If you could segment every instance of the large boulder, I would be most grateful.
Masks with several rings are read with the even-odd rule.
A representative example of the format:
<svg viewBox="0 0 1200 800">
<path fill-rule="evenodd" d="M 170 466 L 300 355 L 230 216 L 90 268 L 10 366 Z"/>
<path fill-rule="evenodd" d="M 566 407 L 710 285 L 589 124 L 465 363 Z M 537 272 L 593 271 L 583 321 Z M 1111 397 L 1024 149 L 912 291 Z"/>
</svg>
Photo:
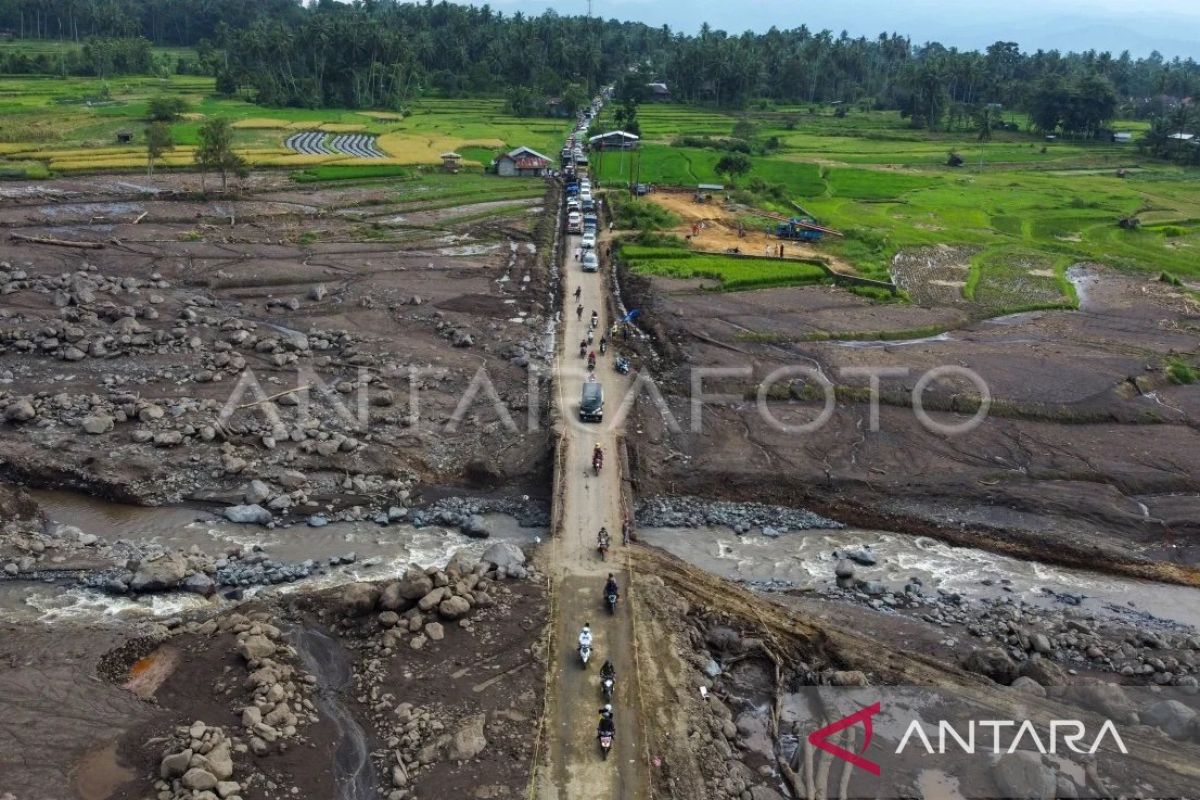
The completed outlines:
<svg viewBox="0 0 1200 800">
<path fill-rule="evenodd" d="M 999 647 L 984 647 L 974 649 L 965 660 L 963 664 L 965 669 L 985 676 L 1002 685 L 1010 685 L 1018 675 L 1018 667 L 1003 649 Z"/>
<path fill-rule="evenodd" d="M 244 502 L 248 505 L 257 505 L 262 503 L 269 499 L 272 495 L 271 489 L 265 482 L 256 479 L 250 481 L 244 492 Z"/>
<path fill-rule="evenodd" d="M 36 411 L 31 401 L 25 398 L 21 398 L 12 402 L 5 408 L 4 415 L 5 420 L 12 423 L 17 423 L 26 422 L 33 419 L 36 415 Z"/>
<path fill-rule="evenodd" d="M 414 566 L 409 566 L 396 584 L 398 596 L 405 600 L 412 601 L 419 600 L 428 594 L 433 588 L 433 579 L 422 570 Z"/>
<path fill-rule="evenodd" d="M 369 583 L 360 582 L 346 585 L 340 590 L 339 605 L 343 613 L 348 616 L 364 616 L 373 612 L 380 597 L 380 590 L 375 586 Z"/>
<path fill-rule="evenodd" d="M 114 429 L 114 419 L 106 414 L 96 413 L 83 418 L 81 426 L 85 433 L 92 435 L 101 435 L 110 432 Z"/>
<path fill-rule="evenodd" d="M 486 549 L 479 561 L 491 563 L 494 568 L 507 568 L 511 566 L 525 565 L 526 557 L 521 548 L 511 542 L 496 542 Z"/>
<path fill-rule="evenodd" d="M 1142 709 L 1140 713 L 1140 719 L 1143 723 L 1160 728 L 1170 737 L 1176 739 L 1186 738 L 1189 734 L 1189 726 L 1197 713 L 1183 703 L 1177 700 L 1161 700 Z"/>
<path fill-rule="evenodd" d="M 877 560 L 869 545 L 860 548 L 854 548 L 840 552 L 841 557 L 863 566 L 876 566 Z"/>
<path fill-rule="evenodd" d="M 227 507 L 223 512 L 226 519 L 233 523 L 266 525 L 272 521 L 272 513 L 258 504 L 244 504 Z"/>
<path fill-rule="evenodd" d="M 453 574 L 461 576 L 470 574 L 478 562 L 474 557 L 469 554 L 466 550 L 461 549 L 454 552 L 448 562 L 444 570 L 448 574 Z"/>
<path fill-rule="evenodd" d="M 1018 673 L 1022 676 L 1030 678 L 1044 687 L 1053 687 L 1066 685 L 1067 676 L 1064 670 L 1057 664 L 1047 658 L 1035 657 L 1023 663 Z"/>
<path fill-rule="evenodd" d="M 170 553 L 140 562 L 128 587 L 135 592 L 150 592 L 170 590 L 176 588 L 189 572 L 187 560 L 181 553 Z"/>
<path fill-rule="evenodd" d="M 1076 705 L 1119 722 L 1130 723 L 1135 722 L 1138 716 L 1134 705 L 1121 686 L 1105 682 L 1074 684 L 1067 689 L 1067 698 Z"/>
<path fill-rule="evenodd" d="M 190 748 L 177 753 L 172 753 L 165 755 L 160 764 L 160 777 L 165 780 L 169 780 L 180 777 L 188 770 L 193 752 Z"/>
<path fill-rule="evenodd" d="M 237 644 L 237 651 L 248 661 L 259 660 L 273 656 L 276 651 L 276 644 L 266 636 L 259 634 L 255 634 L 247 637 Z"/>
<path fill-rule="evenodd" d="M 466 615 L 470 611 L 471 607 L 470 603 L 465 599 L 459 596 L 452 596 L 440 603 L 438 607 L 438 612 L 440 616 L 448 620 L 456 620 Z"/>
<path fill-rule="evenodd" d="M 468 537 L 485 539 L 490 537 L 490 531 L 483 517 L 478 515 L 472 515 L 462 522 L 459 529 Z"/>
<path fill-rule="evenodd" d="M 993 767 L 993 777 L 1001 792 L 996 796 L 1015 800 L 1055 800 L 1057 787 L 1056 772 L 1043 763 L 1040 754 L 1027 751 L 1018 751 L 1000 756 Z"/>
<path fill-rule="evenodd" d="M 484 730 L 486 719 L 484 714 L 480 713 L 467 718 L 454 733 L 448 746 L 447 756 L 450 760 L 459 761 L 464 761 L 477 757 L 488 745 Z"/>
<path fill-rule="evenodd" d="M 197 791 L 202 791 L 215 788 L 218 781 L 216 777 L 209 771 L 196 767 L 188 770 L 182 777 L 181 782 L 185 788 Z"/>
<path fill-rule="evenodd" d="M 449 589 L 446 587 L 439 587 L 432 590 L 419 600 L 418 607 L 422 612 L 427 612 L 438 606 L 449 594 Z"/>
</svg>

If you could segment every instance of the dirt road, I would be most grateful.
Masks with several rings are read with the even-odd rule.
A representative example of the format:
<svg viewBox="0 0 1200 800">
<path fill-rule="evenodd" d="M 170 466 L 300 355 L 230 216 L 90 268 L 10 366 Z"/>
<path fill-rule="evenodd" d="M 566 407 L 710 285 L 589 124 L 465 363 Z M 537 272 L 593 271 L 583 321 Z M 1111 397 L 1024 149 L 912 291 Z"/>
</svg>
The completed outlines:
<svg viewBox="0 0 1200 800">
<path fill-rule="evenodd" d="M 573 257 L 580 238 L 572 235 L 566 239 L 567 261 L 564 277 L 564 321 L 557 359 L 556 398 L 564 429 L 565 450 L 556 484 L 561 486 L 561 522 L 550 547 L 547 567 L 554 580 L 554 649 L 551 655 L 549 713 L 546 722 L 546 753 L 536 784 L 540 800 L 631 800 L 648 797 L 644 741 L 635 710 L 638 693 L 631 617 L 628 608 L 628 577 L 625 554 L 621 544 L 620 475 L 616 449 L 620 400 L 624 397 L 627 381 L 612 369 L 613 351 L 597 359 L 596 377 L 606 389 L 604 424 L 579 423 L 578 408 L 587 365 L 579 356 L 579 342 L 586 337 L 593 308 L 601 314 L 595 341 L 612 321 L 604 316 L 605 273 L 584 273 Z M 603 761 L 595 735 L 602 698 L 598 674 L 605 659 L 613 660 L 617 676 L 614 702 L 617 735 L 613 752 Z M 623 597 L 614 617 L 606 612 L 601 591 L 608 572 L 616 573 Z M 593 659 L 584 669 L 576 651 L 579 630 L 590 621 L 594 637 Z M 600 561 L 595 540 L 602 525 L 612 533 L 613 546 L 607 562 Z M 591 451 L 597 442 L 605 449 L 605 465 L 598 477 L 591 472 Z M 576 317 L 574 291 L 581 288 L 582 319 Z"/>
</svg>

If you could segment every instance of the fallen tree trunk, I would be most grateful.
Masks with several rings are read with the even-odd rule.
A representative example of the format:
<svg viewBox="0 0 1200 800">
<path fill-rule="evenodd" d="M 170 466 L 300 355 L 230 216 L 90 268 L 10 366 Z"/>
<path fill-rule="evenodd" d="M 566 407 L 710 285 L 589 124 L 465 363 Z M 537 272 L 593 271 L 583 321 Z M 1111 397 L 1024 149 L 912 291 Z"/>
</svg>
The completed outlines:
<svg viewBox="0 0 1200 800">
<path fill-rule="evenodd" d="M 15 233 L 10 233 L 9 238 L 13 240 L 36 244 L 58 246 L 82 249 L 89 249 L 94 250 L 103 249 L 105 245 L 99 242 L 73 241 L 57 239 L 49 237 L 41 237 Z"/>
</svg>

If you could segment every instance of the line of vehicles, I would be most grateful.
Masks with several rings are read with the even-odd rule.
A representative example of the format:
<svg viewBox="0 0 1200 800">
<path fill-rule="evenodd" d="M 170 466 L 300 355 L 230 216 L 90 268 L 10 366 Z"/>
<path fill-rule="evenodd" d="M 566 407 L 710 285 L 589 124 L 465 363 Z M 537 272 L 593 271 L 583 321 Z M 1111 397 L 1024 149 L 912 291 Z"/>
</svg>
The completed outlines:
<svg viewBox="0 0 1200 800">
<path fill-rule="evenodd" d="M 567 233 L 580 236 L 578 251 L 574 254 L 584 273 L 599 272 L 600 264 L 597 250 L 599 204 L 593 194 L 593 186 L 588 174 L 585 137 L 589 121 L 600 109 L 602 99 L 598 97 L 580 117 L 576 128 L 562 149 L 562 176 L 564 181 Z M 589 374 L 582 387 L 579 415 L 583 422 L 603 422 L 604 391 L 595 374 L 597 355 L 592 346 L 597 335 L 599 351 L 602 356 L 612 344 L 611 337 L 617 330 L 616 324 L 609 330 L 601 328 L 599 313 L 593 309 L 585 339 L 580 341 L 580 357 L 586 359 Z M 616 731 L 612 704 L 616 675 L 612 661 L 606 659 L 600 671 L 600 686 L 605 705 L 600 709 L 596 735 L 603 758 L 607 758 L 613 747 Z M 585 623 L 579 635 L 577 653 L 582 667 L 586 669 L 594 651 L 590 622 Z M 620 594 L 614 575 L 609 573 L 602 595 L 604 605 L 609 615 L 615 615 Z M 604 449 L 597 443 L 592 451 L 591 466 L 593 475 L 598 476 L 603 466 Z M 597 549 L 602 560 L 606 558 L 610 543 L 607 528 L 601 528 L 597 540 Z M 574 291 L 577 319 L 583 321 L 582 286 Z M 621 358 L 627 371 L 629 362 Z"/>
</svg>

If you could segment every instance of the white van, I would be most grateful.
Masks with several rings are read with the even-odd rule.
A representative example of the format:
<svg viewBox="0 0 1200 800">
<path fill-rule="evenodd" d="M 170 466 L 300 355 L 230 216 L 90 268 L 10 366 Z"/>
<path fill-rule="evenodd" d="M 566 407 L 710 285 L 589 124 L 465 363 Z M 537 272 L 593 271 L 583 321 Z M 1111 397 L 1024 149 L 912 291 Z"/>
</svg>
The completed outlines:
<svg viewBox="0 0 1200 800">
<path fill-rule="evenodd" d="M 573 233 L 575 234 L 582 233 L 582 215 L 576 211 L 568 213 L 567 222 L 567 229 L 569 233 Z"/>
</svg>

